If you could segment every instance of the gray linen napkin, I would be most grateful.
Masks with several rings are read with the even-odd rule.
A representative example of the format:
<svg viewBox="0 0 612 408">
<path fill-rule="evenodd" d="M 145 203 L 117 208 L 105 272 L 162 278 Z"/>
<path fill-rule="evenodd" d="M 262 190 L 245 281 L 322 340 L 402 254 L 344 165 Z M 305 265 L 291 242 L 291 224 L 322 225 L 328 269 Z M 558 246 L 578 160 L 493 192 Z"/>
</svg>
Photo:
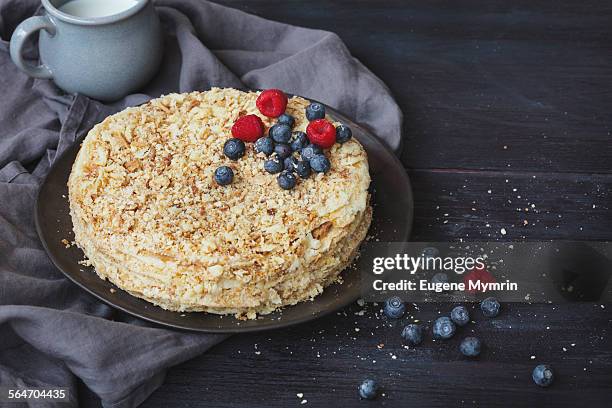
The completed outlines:
<svg viewBox="0 0 612 408">
<path fill-rule="evenodd" d="M 139 93 L 107 105 L 80 95 L 64 95 L 51 81 L 30 79 L 13 66 L 8 54 L 8 40 L 17 23 L 38 11 L 39 0 L 0 0 L 0 214 L 0 386 L 67 387 L 71 390 L 72 406 L 77 406 L 75 375 L 101 398 L 105 407 L 129 407 L 139 405 L 162 382 L 167 368 L 203 352 L 226 337 L 221 335 L 203 335 L 161 329 L 111 309 L 69 282 L 50 262 L 40 244 L 33 224 L 33 205 L 38 186 L 56 156 L 107 115 L 164 93 L 204 90 L 212 86 L 264 88 L 274 87 L 322 101 L 369 127 L 392 148 L 399 150 L 402 115 L 384 84 L 351 55 L 338 36 L 332 33 L 280 24 L 201 0 L 164 0 L 156 3 L 165 30 L 166 52 L 162 67 L 156 78 Z M 36 46 L 26 51 L 33 60 L 37 57 Z"/>
</svg>

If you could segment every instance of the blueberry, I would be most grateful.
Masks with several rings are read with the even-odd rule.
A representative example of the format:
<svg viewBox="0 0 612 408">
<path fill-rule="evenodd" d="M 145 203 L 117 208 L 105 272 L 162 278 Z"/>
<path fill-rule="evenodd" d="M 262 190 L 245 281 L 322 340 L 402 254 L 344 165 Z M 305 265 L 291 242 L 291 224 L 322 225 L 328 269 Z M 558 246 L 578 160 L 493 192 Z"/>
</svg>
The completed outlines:
<svg viewBox="0 0 612 408">
<path fill-rule="evenodd" d="M 284 159 L 284 170 L 294 172 L 297 168 L 298 162 L 297 158 L 293 157 L 294 156 L 290 156 Z"/>
<path fill-rule="evenodd" d="M 279 176 L 277 178 L 278 183 L 281 188 L 285 190 L 290 190 L 295 187 L 297 180 L 296 176 L 291 172 L 285 170 L 281 172 Z"/>
<path fill-rule="evenodd" d="M 269 136 L 277 143 L 284 143 L 284 144 L 288 143 L 291 137 L 291 127 L 285 124 L 280 123 L 272 126 L 269 131 Z"/>
<path fill-rule="evenodd" d="M 365 379 L 359 387 L 359 394 L 361 398 L 371 400 L 376 398 L 378 393 L 378 389 L 379 389 L 378 385 L 375 381 L 370 379 Z"/>
<path fill-rule="evenodd" d="M 314 102 L 307 106 L 305 113 L 306 111 L 306 118 L 310 121 L 312 121 L 318 119 L 323 119 L 325 116 L 325 108 L 322 104 Z"/>
<path fill-rule="evenodd" d="M 423 327 L 418 324 L 410 324 L 405 326 L 403 330 L 401 335 L 404 340 L 411 345 L 416 345 L 420 344 L 423 340 Z"/>
<path fill-rule="evenodd" d="M 271 155 L 274 151 L 274 142 L 272 138 L 268 137 L 260 137 L 255 143 L 255 151 L 258 153 L 263 153 L 267 156 Z"/>
<path fill-rule="evenodd" d="M 306 133 L 300 131 L 292 132 L 292 136 L 290 142 L 290 146 L 293 151 L 300 151 L 305 147 L 306 147 L 308 143 L 308 139 Z"/>
<path fill-rule="evenodd" d="M 534 382 L 538 385 L 542 387 L 547 387 L 551 385 L 554 379 L 554 373 L 549 365 L 542 364 L 535 367 L 532 373 L 532 377 Z"/>
<path fill-rule="evenodd" d="M 465 337 L 460 344 L 459 349 L 462 354 L 469 357 L 475 357 L 479 355 L 481 350 L 481 343 L 479 339 L 475 337 Z"/>
<path fill-rule="evenodd" d="M 285 124 L 289 126 L 291 128 L 293 128 L 295 121 L 294 117 L 286 113 L 280 115 L 277 120 L 277 123 L 281 124 Z"/>
<path fill-rule="evenodd" d="M 466 307 L 464 306 L 456 306 L 456 307 L 452 309 L 451 314 L 450 316 L 452 321 L 459 326 L 463 326 L 467 324 L 469 322 L 470 318 L 469 313 Z"/>
<path fill-rule="evenodd" d="M 406 309 L 405 305 L 399 297 L 395 296 L 386 300 L 384 307 L 384 312 L 387 317 L 394 319 L 398 319 L 402 317 L 405 313 Z"/>
<path fill-rule="evenodd" d="M 350 128 L 342 124 L 336 127 L 336 141 L 339 143 L 344 143 L 351 139 L 352 135 L 352 132 Z"/>
<path fill-rule="evenodd" d="M 434 337 L 440 339 L 448 339 L 452 337 L 455 333 L 456 329 L 455 325 L 449 317 L 444 316 L 439 318 L 434 322 L 433 331 Z"/>
<path fill-rule="evenodd" d="M 431 281 L 433 283 L 447 283 L 449 282 L 449 278 L 447 274 L 442 272 L 440 272 L 433 275 Z"/>
<path fill-rule="evenodd" d="M 284 164 L 277 156 L 275 156 L 270 159 L 266 160 L 264 163 L 264 170 L 271 174 L 275 174 L 279 173 L 283 170 Z"/>
<path fill-rule="evenodd" d="M 297 174 L 302 178 L 304 179 L 308 178 L 311 174 L 311 167 L 309 162 L 304 160 L 302 160 L 298 162 L 296 169 Z"/>
<path fill-rule="evenodd" d="M 490 297 L 485 299 L 480 303 L 480 307 L 483 313 L 487 317 L 495 317 L 499 315 L 500 309 L 500 303 L 494 297 Z"/>
<path fill-rule="evenodd" d="M 440 253 L 438 249 L 434 247 L 425 247 L 422 252 L 422 256 L 425 258 L 434 258 L 438 256 L 439 256 Z"/>
<path fill-rule="evenodd" d="M 274 150 L 278 156 L 282 159 L 284 159 L 290 156 L 292 152 L 290 147 L 286 144 L 281 143 L 277 143 L 274 148 Z"/>
<path fill-rule="evenodd" d="M 329 171 L 331 167 L 331 166 L 330 162 L 325 155 L 321 154 L 313 156 L 310 160 L 310 165 L 313 171 L 320 173 L 325 173 Z"/>
<path fill-rule="evenodd" d="M 214 173 L 214 178 L 218 185 L 226 185 L 230 184 L 233 180 L 234 175 L 233 171 L 230 167 L 226 166 L 221 166 L 216 169 Z"/>
<path fill-rule="evenodd" d="M 303 159 L 310 161 L 315 155 L 323 154 L 323 152 L 321 148 L 320 147 L 313 144 L 309 144 L 300 151 L 300 153 Z"/>
<path fill-rule="evenodd" d="M 235 138 L 231 138 L 225 142 L 223 150 L 224 154 L 231 160 L 237 160 L 242 157 L 245 153 L 245 145 L 243 141 L 239 139 Z"/>
</svg>

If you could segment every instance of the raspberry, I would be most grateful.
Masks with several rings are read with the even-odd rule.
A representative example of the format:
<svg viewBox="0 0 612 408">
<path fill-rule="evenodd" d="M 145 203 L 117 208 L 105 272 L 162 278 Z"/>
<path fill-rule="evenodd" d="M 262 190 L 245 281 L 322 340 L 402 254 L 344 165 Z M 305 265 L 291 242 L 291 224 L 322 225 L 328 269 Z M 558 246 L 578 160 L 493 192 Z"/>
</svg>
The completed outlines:
<svg viewBox="0 0 612 408">
<path fill-rule="evenodd" d="M 262 92 L 258 97 L 256 101 L 256 105 L 261 113 L 267 117 L 275 118 L 279 116 L 284 113 L 287 105 L 288 100 L 286 95 L 280 90 L 276 89 L 269 89 Z"/>
<path fill-rule="evenodd" d="M 261 119 L 257 115 L 251 114 L 238 118 L 231 128 L 231 132 L 233 136 L 238 139 L 242 140 L 246 142 L 253 142 L 263 136 L 264 129 L 264 125 Z"/>
<path fill-rule="evenodd" d="M 336 130 L 334 126 L 328 121 L 324 119 L 318 119 L 310 122 L 307 127 L 306 131 L 308 138 L 312 144 L 318 145 L 323 148 L 328 148 L 334 145 L 336 141 Z"/>
<path fill-rule="evenodd" d="M 476 293 L 476 289 L 469 289 L 469 283 L 471 282 L 475 283 L 479 281 L 483 283 L 492 283 L 496 282 L 495 277 L 489 272 L 485 268 L 481 268 L 475 267 L 469 273 L 464 276 L 464 283 L 468 292 L 471 293 Z"/>
</svg>

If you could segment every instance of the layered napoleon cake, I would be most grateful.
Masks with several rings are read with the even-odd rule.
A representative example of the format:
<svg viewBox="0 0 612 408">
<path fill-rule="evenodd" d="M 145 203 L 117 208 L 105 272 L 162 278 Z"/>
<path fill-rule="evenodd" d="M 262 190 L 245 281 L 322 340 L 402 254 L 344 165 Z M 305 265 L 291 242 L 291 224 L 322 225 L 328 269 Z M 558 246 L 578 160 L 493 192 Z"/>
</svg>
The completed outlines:
<svg viewBox="0 0 612 408">
<path fill-rule="evenodd" d="M 288 191 L 280 187 L 277 175 L 264 170 L 265 153 L 255 151 L 255 143 L 245 143 L 244 156 L 232 161 L 224 152 L 224 145 L 232 136 L 232 126 L 239 117 L 251 114 L 262 119 L 265 135 L 277 119 L 263 116 L 255 103 L 260 93 L 214 88 L 209 91 L 167 95 L 108 117 L 92 129 L 82 143 L 68 182 L 70 207 L 76 242 L 101 279 L 106 279 L 133 295 L 172 311 L 203 311 L 252 318 L 314 297 L 339 278 L 339 274 L 354 258 L 371 222 L 368 188 L 370 180 L 366 153 L 360 143 L 353 138 L 341 144 L 336 143 L 324 152 L 331 166 L 327 172 L 314 172 L 307 178 L 298 177 L 295 186 Z M 305 131 L 309 122 L 304 113 L 310 101 L 293 96 L 288 101 L 285 112 L 295 118 L 294 131 Z M 215 178 L 216 169 L 227 165 L 233 172 L 232 182 L 222 186 Z"/>
</svg>

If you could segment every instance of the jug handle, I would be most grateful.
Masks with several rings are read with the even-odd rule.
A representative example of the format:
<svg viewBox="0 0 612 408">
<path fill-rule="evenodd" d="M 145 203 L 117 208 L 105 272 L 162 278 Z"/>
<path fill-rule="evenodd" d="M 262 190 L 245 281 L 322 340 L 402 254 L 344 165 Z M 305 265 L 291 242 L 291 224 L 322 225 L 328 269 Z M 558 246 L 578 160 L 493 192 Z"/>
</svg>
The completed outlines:
<svg viewBox="0 0 612 408">
<path fill-rule="evenodd" d="M 56 27 L 50 19 L 46 16 L 33 16 L 21 22 L 13 32 L 10 42 L 10 56 L 15 65 L 31 77 L 38 78 L 49 79 L 53 77 L 51 69 L 47 65 L 43 64 L 35 66 L 25 61 L 22 54 L 26 41 L 32 34 L 40 30 L 46 30 L 52 37 L 56 32 Z"/>
</svg>

